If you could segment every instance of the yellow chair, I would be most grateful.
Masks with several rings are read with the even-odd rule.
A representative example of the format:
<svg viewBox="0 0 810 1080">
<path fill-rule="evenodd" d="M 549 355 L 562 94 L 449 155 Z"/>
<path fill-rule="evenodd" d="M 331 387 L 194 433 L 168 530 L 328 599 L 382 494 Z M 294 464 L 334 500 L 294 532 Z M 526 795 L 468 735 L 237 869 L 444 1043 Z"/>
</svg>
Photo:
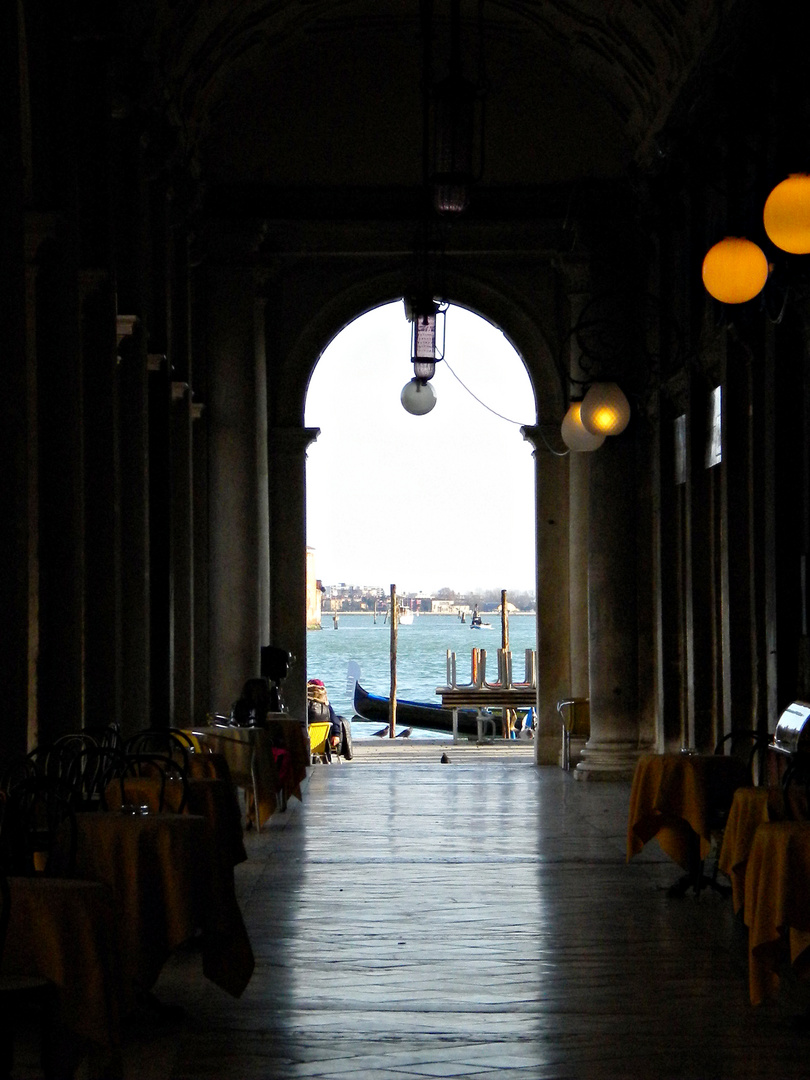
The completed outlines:
<svg viewBox="0 0 810 1080">
<path fill-rule="evenodd" d="M 310 749 L 313 756 L 320 755 L 330 758 L 329 741 L 329 737 L 332 725 L 328 722 L 314 722 L 309 724 Z"/>
</svg>

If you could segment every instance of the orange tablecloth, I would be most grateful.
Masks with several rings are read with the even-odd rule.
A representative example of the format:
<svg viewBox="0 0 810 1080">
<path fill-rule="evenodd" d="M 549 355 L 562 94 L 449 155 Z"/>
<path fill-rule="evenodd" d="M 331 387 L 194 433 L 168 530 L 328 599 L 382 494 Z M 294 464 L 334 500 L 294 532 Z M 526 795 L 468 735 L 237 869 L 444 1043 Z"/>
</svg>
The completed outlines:
<svg viewBox="0 0 810 1080">
<path fill-rule="evenodd" d="M 11 893 L 11 914 L 3 960 L 3 972 L 16 975 L 43 976 L 57 988 L 58 1025 L 110 1052 L 117 1052 L 120 1045 L 120 1014 L 122 991 L 117 925 L 111 892 L 104 885 L 94 882 L 42 877 L 11 877 L 9 881 Z"/>
<path fill-rule="evenodd" d="M 734 911 L 738 913 L 744 904 L 746 867 L 755 833 L 759 825 L 774 820 L 779 820 L 784 816 L 781 790 L 777 788 L 761 787 L 740 787 L 735 792 L 724 831 L 723 839 L 718 858 L 719 869 L 731 880 Z"/>
<path fill-rule="evenodd" d="M 734 790 L 748 781 L 750 773 L 742 763 L 728 756 L 670 753 L 661 755 L 642 755 L 638 761 L 631 790 L 627 840 L 627 860 L 640 852 L 648 841 L 655 837 L 665 853 L 686 870 L 693 871 L 692 850 L 696 837 L 699 842 L 699 859 L 704 859 L 710 851 L 713 812 L 730 806 Z"/>
<path fill-rule="evenodd" d="M 193 729 L 193 734 L 216 753 L 220 753 L 225 757 L 234 783 L 253 794 L 258 805 L 258 824 L 260 828 L 278 808 L 278 795 L 301 798 L 300 784 L 305 779 L 309 758 L 309 750 L 304 729 L 300 722 L 278 714 L 270 714 L 267 728 L 205 727 Z M 273 749 L 283 749 L 289 754 L 287 775 L 281 775 L 273 756 Z"/>
<path fill-rule="evenodd" d="M 778 967 L 789 960 L 799 974 L 806 974 L 810 969 L 810 821 L 784 821 L 762 824 L 756 829 L 749 854 L 745 879 L 744 919 L 749 929 L 749 986 L 751 1002 L 756 1005 L 778 989 Z"/>
<path fill-rule="evenodd" d="M 216 860 L 212 859 L 206 823 L 201 816 L 165 814 L 135 816 L 114 812 L 77 813 L 78 835 L 75 876 L 109 885 L 116 904 L 125 992 L 135 994 L 151 989 L 173 948 L 202 931 L 203 970 L 207 977 L 236 997 L 242 993 L 252 975 L 254 957 L 234 892 L 232 877 L 220 873 Z M 57 868 L 60 848 L 53 852 Z"/>
</svg>

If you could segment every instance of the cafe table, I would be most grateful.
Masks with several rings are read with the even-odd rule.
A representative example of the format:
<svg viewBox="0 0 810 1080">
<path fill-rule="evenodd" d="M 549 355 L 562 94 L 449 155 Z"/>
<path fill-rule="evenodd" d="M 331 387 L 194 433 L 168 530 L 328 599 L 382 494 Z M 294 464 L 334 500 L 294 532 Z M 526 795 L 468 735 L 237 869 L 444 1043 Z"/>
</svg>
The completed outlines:
<svg viewBox="0 0 810 1080">
<path fill-rule="evenodd" d="M 697 889 L 710 882 L 702 874 L 703 863 L 711 848 L 712 832 L 719 813 L 728 809 L 735 789 L 750 781 L 750 773 L 745 764 L 730 756 L 712 754 L 667 753 L 642 755 L 637 762 L 630 795 L 627 838 L 627 861 L 640 852 L 649 841 L 655 838 L 664 852 L 687 872 L 670 890 L 673 895 L 680 895 L 690 887 Z"/>
<path fill-rule="evenodd" d="M 205 820 L 209 832 L 212 852 L 227 866 L 233 867 L 246 860 L 240 809 L 234 784 L 230 779 L 222 776 L 190 775 L 186 783 L 187 800 L 182 812 L 202 816 Z M 139 807 L 145 806 L 150 814 L 161 811 L 161 781 L 152 775 L 122 777 L 110 782 L 105 790 L 104 803 L 110 811 L 120 811 L 124 806 Z M 181 812 L 183 785 L 178 777 L 170 776 L 166 778 L 163 795 L 164 809 L 174 813 Z M 191 755 L 190 757 L 211 757 L 215 755 Z"/>
<path fill-rule="evenodd" d="M 125 1000 L 129 1008 L 153 987 L 168 956 L 179 945 L 199 935 L 205 976 L 234 996 L 240 996 L 251 977 L 255 960 L 235 895 L 232 874 L 223 873 L 221 864 L 212 855 L 206 820 L 199 815 L 162 813 L 145 815 L 108 811 L 76 814 L 77 836 L 74 877 L 105 883 L 111 889 L 116 910 Z M 50 860 L 57 871 L 63 851 L 59 834 Z"/>
<path fill-rule="evenodd" d="M 44 977 L 54 986 L 56 999 L 55 1040 L 61 1050 L 70 1038 L 89 1044 L 91 1075 L 116 1076 L 120 1074 L 120 1023 L 123 995 L 119 947 L 118 920 L 110 888 L 98 882 L 40 876 L 10 878 L 10 918 L 3 958 L 3 973 L 12 976 Z"/>
<path fill-rule="evenodd" d="M 257 728 L 206 725 L 189 732 L 215 753 L 221 754 L 226 759 L 234 784 L 243 788 L 250 797 L 247 801 L 255 806 L 255 825 L 260 829 L 275 811 L 285 806 L 288 799 L 294 797 L 301 799 L 301 784 L 305 778 L 309 759 L 309 749 L 305 731 L 300 722 L 285 715 L 270 713 L 265 727 Z"/>
<path fill-rule="evenodd" d="M 759 825 L 785 818 L 784 801 L 781 788 L 772 786 L 743 786 L 735 791 L 723 832 L 723 836 L 718 858 L 718 867 L 731 881 L 733 907 L 738 914 L 744 905 L 746 868 L 755 833 Z"/>
<path fill-rule="evenodd" d="M 756 829 L 750 849 L 745 876 L 744 920 L 749 932 L 749 991 L 752 1004 L 759 1005 L 779 989 L 779 969 L 789 962 L 797 976 L 806 976 L 810 970 L 810 821 L 781 821 L 761 824 Z"/>
</svg>

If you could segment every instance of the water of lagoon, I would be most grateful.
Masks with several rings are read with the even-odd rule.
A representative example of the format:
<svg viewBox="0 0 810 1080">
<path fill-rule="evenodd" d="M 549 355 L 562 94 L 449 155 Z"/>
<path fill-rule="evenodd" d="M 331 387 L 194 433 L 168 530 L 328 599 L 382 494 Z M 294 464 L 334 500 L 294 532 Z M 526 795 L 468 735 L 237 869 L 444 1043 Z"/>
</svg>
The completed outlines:
<svg viewBox="0 0 810 1080">
<path fill-rule="evenodd" d="M 463 624 L 456 615 L 420 615 L 409 625 L 399 625 L 397 643 L 397 698 L 439 703 L 436 688 L 447 684 L 447 649 L 456 652 L 458 682 L 469 682 L 472 647 L 487 649 L 487 678 L 494 679 L 497 673 L 497 651 L 501 644 L 501 622 L 499 613 L 483 614 L 483 620 L 491 625 L 488 629 L 472 629 L 469 620 Z M 307 678 L 320 678 L 326 685 L 330 702 L 339 714 L 353 718 L 352 688 L 346 684 L 350 661 L 359 665 L 361 685 L 370 692 L 387 696 L 390 690 L 390 627 L 382 615 L 359 613 L 340 613 L 336 631 L 331 614 L 322 616 L 322 629 L 307 632 Z M 534 615 L 512 615 L 509 619 L 509 638 L 513 661 L 513 678 L 517 681 L 524 679 L 525 649 L 536 649 L 536 619 Z M 380 729 L 380 723 L 352 719 L 354 737 L 365 737 Z M 446 734 L 413 729 L 412 738 L 446 738 Z"/>
</svg>

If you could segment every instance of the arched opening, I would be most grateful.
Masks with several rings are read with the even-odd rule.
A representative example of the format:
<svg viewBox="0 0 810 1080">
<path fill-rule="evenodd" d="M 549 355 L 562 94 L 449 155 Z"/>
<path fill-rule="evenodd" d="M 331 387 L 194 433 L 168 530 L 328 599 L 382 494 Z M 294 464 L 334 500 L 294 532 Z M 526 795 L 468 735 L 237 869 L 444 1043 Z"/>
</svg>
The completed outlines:
<svg viewBox="0 0 810 1080">
<path fill-rule="evenodd" d="M 456 652 L 462 672 L 475 644 L 487 649 L 493 666 L 501 641 L 498 605 L 502 588 L 519 611 L 509 622 L 516 672 L 522 672 L 525 649 L 536 647 L 535 591 L 536 581 L 534 470 L 531 445 L 522 438 L 521 426 L 535 424 L 536 406 L 532 381 L 518 353 L 499 328 L 468 309 L 453 305 L 447 310 L 444 356 L 431 383 L 438 398 L 435 408 L 425 416 L 411 416 L 400 404 L 400 392 L 413 373 L 410 361 L 411 329 L 401 300 L 374 308 L 347 325 L 323 351 L 308 386 L 304 424 L 321 432 L 307 454 L 307 545 L 311 553 L 310 572 L 323 583 L 326 610 L 320 622 L 326 632 L 307 635 L 308 675 L 325 679 L 335 708 L 351 716 L 352 706 L 346 668 L 352 659 L 376 692 L 388 693 L 390 672 L 385 608 L 392 582 L 407 608 L 416 612 L 414 623 L 403 628 L 399 638 L 398 695 L 436 703 L 435 689 L 445 681 L 447 648 Z M 490 634 L 471 634 L 469 616 L 476 601 L 488 616 Z"/>
</svg>

